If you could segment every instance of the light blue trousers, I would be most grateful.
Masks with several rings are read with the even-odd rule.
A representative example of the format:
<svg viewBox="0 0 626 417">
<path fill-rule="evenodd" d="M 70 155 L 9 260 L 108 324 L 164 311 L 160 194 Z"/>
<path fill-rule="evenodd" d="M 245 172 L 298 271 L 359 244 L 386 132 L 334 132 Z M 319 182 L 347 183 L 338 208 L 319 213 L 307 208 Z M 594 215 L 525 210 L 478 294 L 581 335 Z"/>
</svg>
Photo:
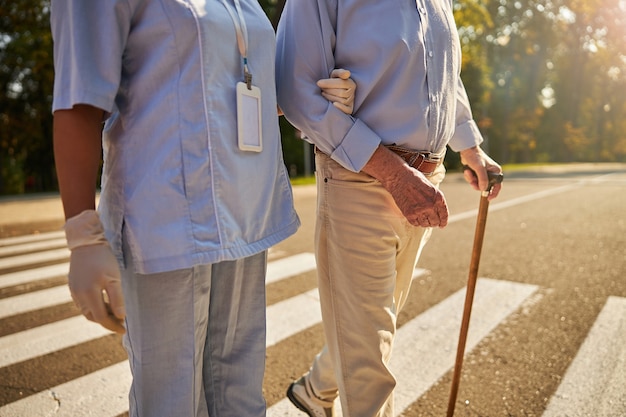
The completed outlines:
<svg viewBox="0 0 626 417">
<path fill-rule="evenodd" d="M 134 273 L 132 263 L 121 273 L 127 313 L 124 346 L 128 353 L 133 379 L 130 395 L 130 417 L 264 417 L 266 407 L 262 389 L 265 361 L 266 326 L 265 317 L 265 286 L 266 252 L 248 258 L 169 272 L 145 275 Z"/>
</svg>

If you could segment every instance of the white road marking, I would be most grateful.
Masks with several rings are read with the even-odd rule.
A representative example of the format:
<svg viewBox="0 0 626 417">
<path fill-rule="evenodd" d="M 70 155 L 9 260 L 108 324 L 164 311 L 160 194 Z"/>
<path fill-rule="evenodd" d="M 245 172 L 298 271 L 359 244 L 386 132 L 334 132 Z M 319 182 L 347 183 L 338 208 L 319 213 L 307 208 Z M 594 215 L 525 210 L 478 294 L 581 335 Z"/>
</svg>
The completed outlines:
<svg viewBox="0 0 626 417">
<path fill-rule="evenodd" d="M 15 272 L 3 275 L 0 275 L 0 289 L 12 286 L 25 284 L 60 276 L 66 276 L 69 270 L 69 263 L 65 263 L 57 264 Z"/>
<path fill-rule="evenodd" d="M 0 239 L 0 247 L 3 246 L 14 245 L 32 242 L 48 240 L 56 239 L 65 237 L 65 232 L 61 230 L 61 231 L 50 232 L 34 234 L 13 237 L 3 238 Z"/>
<path fill-rule="evenodd" d="M 61 261 L 69 258 L 71 252 L 66 248 L 46 251 L 4 258 L 0 258 L 0 270 L 17 267 L 21 267 L 33 264 L 52 261 Z"/>
<path fill-rule="evenodd" d="M 550 401 L 542 417 L 609 417 L 626 416 L 626 298 L 610 296 L 607 301 L 566 373 L 557 391 Z"/>
<path fill-rule="evenodd" d="M 314 254 L 305 252 L 274 261 L 268 263 L 267 271 L 266 284 L 273 283 L 292 276 L 314 270 L 316 267 L 316 263 Z"/>
<path fill-rule="evenodd" d="M 40 326 L 0 338 L 0 367 L 4 367 L 50 353 L 93 340 L 113 333 L 98 324 L 89 321 L 82 316 L 77 316 L 71 318 Z"/>
<path fill-rule="evenodd" d="M 318 290 L 314 289 L 267 307 L 267 345 L 271 346 L 285 339 L 298 332 L 306 329 L 322 321 L 319 301 Z"/>
<path fill-rule="evenodd" d="M 66 247 L 67 243 L 65 238 L 58 238 L 58 239 L 39 241 L 29 243 L 25 243 L 16 245 L 6 246 L 0 247 L 0 257 L 4 257 L 11 256 L 18 254 L 23 254 L 29 252 L 34 252 L 47 249 L 56 248 L 61 248 Z"/>
<path fill-rule="evenodd" d="M 69 289 L 66 285 L 63 285 L 43 290 L 33 292 L 3 299 L 0 299 L 0 319 L 15 315 L 34 311 L 66 303 L 72 301 Z"/>
</svg>

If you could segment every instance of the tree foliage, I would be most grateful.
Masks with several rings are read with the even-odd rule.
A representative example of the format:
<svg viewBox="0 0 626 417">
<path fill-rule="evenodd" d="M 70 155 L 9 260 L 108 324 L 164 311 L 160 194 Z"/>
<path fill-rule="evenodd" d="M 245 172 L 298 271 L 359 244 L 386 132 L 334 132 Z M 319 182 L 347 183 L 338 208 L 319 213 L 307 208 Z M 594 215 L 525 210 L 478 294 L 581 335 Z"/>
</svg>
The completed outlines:
<svg viewBox="0 0 626 417">
<path fill-rule="evenodd" d="M 487 111 L 475 112 L 476 120 L 487 117 L 489 123 L 483 123 L 483 132 L 489 140 L 493 156 L 503 162 L 568 161 L 625 161 L 623 120 L 626 103 L 625 77 L 626 73 L 626 0 L 514 0 L 484 0 L 480 2 L 494 23 L 490 30 L 472 40 L 476 45 L 485 45 L 487 58 L 474 53 L 466 54 L 465 59 L 480 59 L 482 72 L 490 75 L 492 90 L 480 97 L 469 95 Z M 465 21 L 462 16 L 458 21 L 462 34 Z"/>
<path fill-rule="evenodd" d="M 626 0 L 456 0 L 455 13 L 463 50 L 462 77 L 472 104 L 475 118 L 486 140 L 484 147 L 500 162 L 626 161 Z M 0 0 L 0 194 L 14 194 L 33 191 L 56 190 L 51 136 L 52 122 L 50 110 L 53 84 L 52 43 L 49 25 L 49 0 Z M 292 172 L 303 174 L 305 149 L 293 128 L 281 118 L 285 162 Z M 276 26 L 285 0 L 259 0 L 272 24 Z"/>
<path fill-rule="evenodd" d="M 49 1 L 10 0 L 1 0 L 0 5 L 0 180 L 0 193 L 11 194 L 32 190 L 49 190 L 56 188 L 51 141 L 52 124 L 50 111 L 53 79 L 52 50 L 52 41 L 49 28 Z"/>
</svg>

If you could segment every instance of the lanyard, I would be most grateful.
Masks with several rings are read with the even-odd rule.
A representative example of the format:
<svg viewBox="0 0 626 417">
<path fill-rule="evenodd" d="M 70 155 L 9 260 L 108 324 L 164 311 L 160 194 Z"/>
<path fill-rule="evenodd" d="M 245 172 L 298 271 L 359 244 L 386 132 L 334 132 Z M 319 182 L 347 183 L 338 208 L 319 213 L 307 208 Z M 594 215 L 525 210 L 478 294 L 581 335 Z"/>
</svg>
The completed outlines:
<svg viewBox="0 0 626 417">
<path fill-rule="evenodd" d="M 234 23 L 237 39 L 238 49 L 243 59 L 244 69 L 244 78 L 248 89 L 251 90 L 252 74 L 249 72 L 247 60 L 248 36 L 247 28 L 239 0 L 234 0 L 236 8 L 236 16 L 231 5 L 227 1 L 229 0 L 221 0 L 223 4 L 226 8 Z"/>
</svg>

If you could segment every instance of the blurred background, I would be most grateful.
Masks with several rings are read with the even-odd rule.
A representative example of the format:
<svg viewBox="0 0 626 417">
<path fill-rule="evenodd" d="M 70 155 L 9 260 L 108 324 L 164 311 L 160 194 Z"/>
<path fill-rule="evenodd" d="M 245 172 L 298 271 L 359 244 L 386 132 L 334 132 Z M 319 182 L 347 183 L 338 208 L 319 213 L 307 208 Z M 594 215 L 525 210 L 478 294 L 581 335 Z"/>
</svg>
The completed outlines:
<svg viewBox="0 0 626 417">
<path fill-rule="evenodd" d="M 462 77 L 469 94 L 475 118 L 486 140 L 483 147 L 501 164 L 581 162 L 626 162 L 626 0 L 454 0 L 455 15 L 464 52 Z M 51 110 L 53 80 L 52 43 L 49 24 L 50 0 L 0 0 L 0 196 L 57 191 L 52 145 L 52 119 Z M 299 134 L 281 117 L 285 162 L 292 177 L 311 175 L 309 146 L 299 139 Z M 275 27 L 285 0 L 260 0 L 261 4 Z M 446 163 L 450 170 L 459 165 L 457 154 L 449 151 Z"/>
</svg>

